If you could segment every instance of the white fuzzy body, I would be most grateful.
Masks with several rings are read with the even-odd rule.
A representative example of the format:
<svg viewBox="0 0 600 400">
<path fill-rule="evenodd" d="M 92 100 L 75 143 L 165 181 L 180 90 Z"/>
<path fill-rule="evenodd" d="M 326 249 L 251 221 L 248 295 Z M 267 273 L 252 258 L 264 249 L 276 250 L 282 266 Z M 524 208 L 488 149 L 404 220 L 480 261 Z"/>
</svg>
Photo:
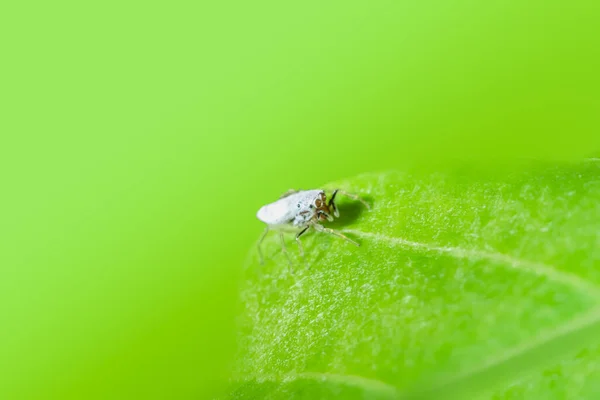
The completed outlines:
<svg viewBox="0 0 600 400">
<path fill-rule="evenodd" d="M 278 227 L 290 226 L 301 227 L 306 226 L 316 213 L 315 201 L 320 197 L 323 192 L 322 190 L 307 190 L 294 193 L 280 199 L 270 204 L 261 207 L 257 213 L 257 218 L 273 228 Z"/>
</svg>

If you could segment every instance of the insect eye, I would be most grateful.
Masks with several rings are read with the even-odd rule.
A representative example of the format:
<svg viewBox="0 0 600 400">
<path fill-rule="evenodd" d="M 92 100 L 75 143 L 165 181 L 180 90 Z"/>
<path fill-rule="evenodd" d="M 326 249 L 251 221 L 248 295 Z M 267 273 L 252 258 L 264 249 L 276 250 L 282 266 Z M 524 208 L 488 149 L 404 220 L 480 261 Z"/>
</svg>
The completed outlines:
<svg viewBox="0 0 600 400">
<path fill-rule="evenodd" d="M 300 208 L 301 206 L 299 202 L 297 205 L 297 208 Z"/>
<path fill-rule="evenodd" d="M 310 203 L 309 208 L 313 209 L 311 208 L 313 208 L 315 207 L 311 204 Z"/>
</svg>

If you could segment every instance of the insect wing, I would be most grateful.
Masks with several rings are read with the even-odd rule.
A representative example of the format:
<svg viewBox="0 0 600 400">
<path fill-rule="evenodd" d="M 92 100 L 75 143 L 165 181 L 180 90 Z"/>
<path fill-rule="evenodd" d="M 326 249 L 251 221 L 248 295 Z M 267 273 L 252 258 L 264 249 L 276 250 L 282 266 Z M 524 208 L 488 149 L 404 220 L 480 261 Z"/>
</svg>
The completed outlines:
<svg viewBox="0 0 600 400">
<path fill-rule="evenodd" d="M 291 195 L 275 202 L 264 206 L 258 211 L 257 216 L 258 219 L 270 225 L 279 225 L 288 223 L 293 219 L 296 214 L 296 208 L 293 204 L 297 203 L 291 199 L 295 195 Z"/>
</svg>

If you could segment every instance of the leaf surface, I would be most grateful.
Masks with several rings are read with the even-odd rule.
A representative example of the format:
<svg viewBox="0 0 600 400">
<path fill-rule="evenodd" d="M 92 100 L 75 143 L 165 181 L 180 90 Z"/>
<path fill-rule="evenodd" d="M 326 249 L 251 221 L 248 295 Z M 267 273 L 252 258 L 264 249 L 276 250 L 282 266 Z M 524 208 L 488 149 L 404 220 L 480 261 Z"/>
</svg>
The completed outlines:
<svg viewBox="0 0 600 400">
<path fill-rule="evenodd" d="M 239 351 L 230 398 L 292 398 L 387 399 L 404 397 L 447 398 L 479 395 L 485 398 L 580 396 L 591 397 L 600 390 L 599 348 L 600 339 L 600 163 L 592 160 L 580 165 L 544 166 L 523 172 L 492 176 L 470 172 L 412 176 L 397 172 L 367 174 L 327 185 L 326 189 L 340 188 L 363 197 L 374 206 L 369 212 L 353 199 L 339 199 L 340 219 L 329 225 L 362 244 L 359 248 L 336 237 L 315 231 L 302 237 L 309 269 L 303 266 L 292 235 L 286 235 L 286 246 L 295 266 L 293 274 L 274 232 L 263 242 L 267 263 L 262 267 L 253 248 L 245 271 L 239 334 Z"/>
</svg>

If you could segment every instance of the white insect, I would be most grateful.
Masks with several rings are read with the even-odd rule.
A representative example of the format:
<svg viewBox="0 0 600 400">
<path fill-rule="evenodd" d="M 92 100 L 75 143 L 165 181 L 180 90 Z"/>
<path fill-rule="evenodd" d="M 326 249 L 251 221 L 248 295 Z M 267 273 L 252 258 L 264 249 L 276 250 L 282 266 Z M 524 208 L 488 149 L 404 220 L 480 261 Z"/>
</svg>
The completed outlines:
<svg viewBox="0 0 600 400">
<path fill-rule="evenodd" d="M 332 229 L 324 227 L 320 222 L 331 221 L 339 216 L 339 212 L 334 202 L 337 192 L 361 202 L 369 209 L 369 205 L 357 196 L 335 189 L 328 202 L 324 190 L 291 190 L 283 194 L 279 200 L 261 207 L 257 213 L 257 218 L 268 225 L 258 243 L 258 250 L 261 264 L 265 263 L 260 246 L 270 229 L 279 231 L 282 248 L 291 266 L 291 261 L 287 252 L 282 231 L 293 229 L 299 230 L 295 237 L 301 257 L 304 258 L 304 251 L 299 238 L 312 227 L 317 231 L 333 234 L 359 247 L 359 244 L 341 233 Z"/>
</svg>

